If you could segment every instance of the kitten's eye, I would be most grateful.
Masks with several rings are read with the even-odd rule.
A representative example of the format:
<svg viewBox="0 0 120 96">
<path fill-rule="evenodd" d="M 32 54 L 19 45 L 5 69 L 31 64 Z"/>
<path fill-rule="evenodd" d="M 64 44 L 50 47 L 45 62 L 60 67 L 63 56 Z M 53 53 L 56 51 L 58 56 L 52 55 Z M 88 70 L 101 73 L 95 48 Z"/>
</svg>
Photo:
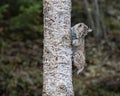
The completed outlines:
<svg viewBox="0 0 120 96">
<path fill-rule="evenodd" d="M 81 27 L 83 25 L 81 24 L 78 26 Z"/>
</svg>

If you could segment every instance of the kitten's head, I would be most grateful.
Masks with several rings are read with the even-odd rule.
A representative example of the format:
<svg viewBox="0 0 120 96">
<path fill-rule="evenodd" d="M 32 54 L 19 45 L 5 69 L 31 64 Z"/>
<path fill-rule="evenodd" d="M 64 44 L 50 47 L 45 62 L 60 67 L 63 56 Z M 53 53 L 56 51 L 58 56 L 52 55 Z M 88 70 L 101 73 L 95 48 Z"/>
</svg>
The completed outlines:
<svg viewBox="0 0 120 96">
<path fill-rule="evenodd" d="M 86 36 L 88 32 L 92 32 L 92 29 L 88 28 L 88 26 L 83 23 L 77 23 L 79 24 L 75 25 L 77 31 L 79 35 L 79 37 L 85 37 Z"/>
</svg>

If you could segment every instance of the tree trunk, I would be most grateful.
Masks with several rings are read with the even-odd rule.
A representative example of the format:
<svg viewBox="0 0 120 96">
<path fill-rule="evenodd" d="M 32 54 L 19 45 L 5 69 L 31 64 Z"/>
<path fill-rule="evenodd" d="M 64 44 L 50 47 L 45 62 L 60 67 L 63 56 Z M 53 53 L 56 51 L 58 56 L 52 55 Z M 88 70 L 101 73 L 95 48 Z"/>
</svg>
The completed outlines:
<svg viewBox="0 0 120 96">
<path fill-rule="evenodd" d="M 88 0 L 84 0 L 84 3 L 87 14 L 89 23 L 90 24 L 92 29 L 94 30 L 95 28 L 94 20 L 93 20 L 90 7 L 89 6 Z"/>
<path fill-rule="evenodd" d="M 43 96 L 74 96 L 72 82 L 72 62 L 71 58 L 72 54 L 71 45 L 70 33 L 71 25 L 71 0 L 43 0 L 44 10 L 44 54 L 43 58 L 44 58 L 43 64 L 44 62 L 43 69 L 44 73 L 43 74 Z"/>
<path fill-rule="evenodd" d="M 97 27 L 96 31 L 97 31 L 96 35 L 97 43 L 99 43 L 101 38 L 102 34 L 100 23 L 100 14 L 99 7 L 98 0 L 94 0 L 96 12 L 95 11 L 95 15 L 96 19 L 95 17 L 96 21 L 96 29 Z"/>
</svg>

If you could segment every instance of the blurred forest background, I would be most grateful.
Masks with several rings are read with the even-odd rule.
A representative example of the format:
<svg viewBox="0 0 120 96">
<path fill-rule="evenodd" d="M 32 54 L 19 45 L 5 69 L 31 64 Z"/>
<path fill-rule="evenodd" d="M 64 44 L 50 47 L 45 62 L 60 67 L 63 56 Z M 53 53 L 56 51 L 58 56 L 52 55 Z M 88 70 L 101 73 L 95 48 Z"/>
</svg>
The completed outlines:
<svg viewBox="0 0 120 96">
<path fill-rule="evenodd" d="M 41 96 L 42 92 L 42 65 L 43 35 L 43 14 L 42 10 L 43 6 L 41 0 L 0 0 L 0 96 Z M 73 0 L 72 6 L 73 4 L 72 13 L 72 25 L 73 25 L 79 22 L 83 22 L 93 29 L 93 32 L 87 36 L 86 41 L 86 61 L 87 65 L 83 73 L 79 76 L 73 74 L 73 80 L 75 96 L 120 96 L 120 36 L 120 0 Z"/>
</svg>

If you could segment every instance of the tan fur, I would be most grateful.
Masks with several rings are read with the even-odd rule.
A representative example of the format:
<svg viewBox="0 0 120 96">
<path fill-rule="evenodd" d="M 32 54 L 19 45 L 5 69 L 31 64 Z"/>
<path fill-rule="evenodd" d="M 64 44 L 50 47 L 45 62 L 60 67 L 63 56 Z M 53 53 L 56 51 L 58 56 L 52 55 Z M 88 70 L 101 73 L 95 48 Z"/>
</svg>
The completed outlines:
<svg viewBox="0 0 120 96">
<path fill-rule="evenodd" d="M 72 27 L 71 31 L 72 33 L 71 32 L 72 36 L 72 41 L 73 55 L 73 64 L 76 68 L 77 66 L 78 71 L 77 72 L 78 75 L 81 71 L 83 71 L 85 64 L 85 56 L 84 49 L 85 45 L 84 47 L 84 42 L 85 36 L 86 36 L 88 32 L 93 31 L 91 30 L 83 23 L 78 23 L 80 24 L 76 24 L 76 25 Z"/>
</svg>

